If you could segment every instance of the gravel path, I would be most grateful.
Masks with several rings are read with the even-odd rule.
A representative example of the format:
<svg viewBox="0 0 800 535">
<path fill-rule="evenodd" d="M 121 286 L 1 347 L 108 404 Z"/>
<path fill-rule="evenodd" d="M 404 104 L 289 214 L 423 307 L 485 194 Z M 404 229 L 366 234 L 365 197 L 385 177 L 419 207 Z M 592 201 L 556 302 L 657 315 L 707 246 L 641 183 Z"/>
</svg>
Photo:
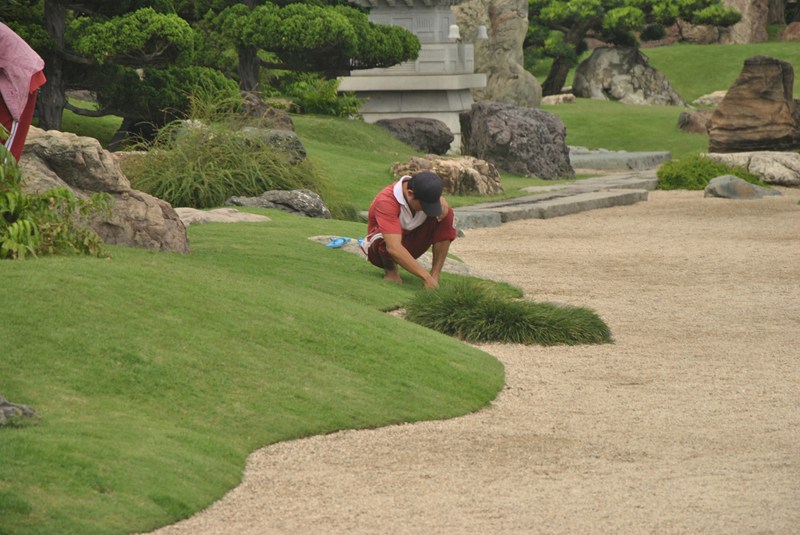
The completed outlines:
<svg viewBox="0 0 800 535">
<path fill-rule="evenodd" d="M 785 196 L 749 202 L 702 198 L 702 192 L 651 192 L 649 202 L 546 220 L 519 221 L 494 229 L 473 230 L 453 244 L 453 252 L 472 266 L 516 282 L 534 299 L 590 306 L 608 322 L 617 341 L 614 345 L 573 347 L 482 346 L 506 366 L 506 387 L 490 408 L 457 419 L 334 434 L 273 445 L 251 454 L 242 485 L 200 515 L 155 532 L 161 534 L 321 534 L 653 533 L 800 534 L 800 221 L 799 190 L 781 189 Z"/>
</svg>

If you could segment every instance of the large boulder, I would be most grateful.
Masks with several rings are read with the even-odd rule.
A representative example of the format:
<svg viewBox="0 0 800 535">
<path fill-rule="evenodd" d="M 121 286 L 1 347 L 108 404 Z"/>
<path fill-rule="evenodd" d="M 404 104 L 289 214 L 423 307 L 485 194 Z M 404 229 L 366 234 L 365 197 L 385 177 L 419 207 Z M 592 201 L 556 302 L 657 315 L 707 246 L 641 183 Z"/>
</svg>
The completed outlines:
<svg viewBox="0 0 800 535">
<path fill-rule="evenodd" d="M 422 153 L 443 154 L 448 152 L 455 137 L 444 122 L 435 119 L 418 117 L 407 117 L 409 118 L 385 119 L 378 120 L 376 124 L 400 140 Z"/>
<path fill-rule="evenodd" d="M 678 121 L 678 129 L 687 133 L 708 134 L 711 123 L 711 118 L 715 110 L 711 109 L 703 109 L 694 111 L 682 112 L 680 115 Z"/>
<path fill-rule="evenodd" d="M 683 98 L 675 92 L 664 74 L 651 66 L 648 58 L 639 49 L 625 47 L 597 48 L 589 58 L 580 64 L 575 73 L 573 84 L 573 92 L 577 97 L 605 100 L 613 99 L 626 104 L 647 105 L 663 105 L 686 106 Z"/>
<path fill-rule="evenodd" d="M 456 24 L 460 27 L 463 43 L 474 44 L 474 58 L 475 72 L 487 74 L 487 84 L 485 88 L 471 89 L 474 101 L 490 101 L 501 102 L 521 107 L 538 108 L 542 97 L 541 86 L 534 76 L 523 68 L 523 45 L 528 29 L 528 2 L 524 0 L 472 0 L 451 8 L 455 16 Z M 486 26 L 489 39 L 477 40 L 477 26 Z"/>
<path fill-rule="evenodd" d="M 566 128 L 559 117 L 543 110 L 517 107 L 497 102 L 479 102 L 473 104 L 471 109 L 460 114 L 462 137 L 462 154 L 476 157 L 494 164 L 501 171 L 546 179 L 557 179 L 575 176 L 569 161 L 569 150 L 565 142 Z"/>
<path fill-rule="evenodd" d="M 789 63 L 772 57 L 758 55 L 745 60 L 742 71 L 712 116 L 708 152 L 784 151 L 800 149 L 800 113 L 793 98 L 793 69 Z"/>
<path fill-rule="evenodd" d="M 11 403 L 1 396 L 0 397 L 0 428 L 12 422 L 21 423 L 22 419 L 33 420 L 37 419 L 41 416 L 33 409 L 26 405 Z"/>
<path fill-rule="evenodd" d="M 716 153 L 709 153 L 704 156 L 718 163 L 723 163 L 731 167 L 741 167 L 760 177 L 761 181 L 768 184 L 790 187 L 800 187 L 800 154 L 793 152 L 782 152 L 765 151 L 759 152 L 728 153 L 724 154 Z"/>
<path fill-rule="evenodd" d="M 186 254 L 191 252 L 184 225 L 169 203 L 133 189 L 121 171 L 117 160 L 95 139 L 57 131 L 46 131 L 31 126 L 20 162 L 20 168 L 25 178 L 24 190 L 29 193 L 40 193 L 55 187 L 65 187 L 71 189 L 77 199 L 85 199 L 98 192 L 109 193 L 115 201 L 110 220 L 88 222 L 87 227 L 99 235 L 106 244 L 174 252 Z"/>
<path fill-rule="evenodd" d="M 740 22 L 728 28 L 720 28 L 720 36 L 719 43 L 724 44 L 745 44 L 763 42 L 768 40 L 767 25 L 769 10 L 768 0 L 723 0 L 722 4 L 726 7 L 733 7 L 743 14 Z"/>
<path fill-rule="evenodd" d="M 447 158 L 430 154 L 423 158 L 412 157 L 409 162 L 396 162 L 391 165 L 391 170 L 397 179 L 407 175 L 412 176 L 422 171 L 433 171 L 441 177 L 444 185 L 443 193 L 461 195 L 480 195 L 491 196 L 504 191 L 500 181 L 500 175 L 493 164 L 473 157 Z"/>
<path fill-rule="evenodd" d="M 778 196 L 782 195 L 779 191 L 770 189 L 755 185 L 733 175 L 723 175 L 710 180 L 708 185 L 704 189 L 704 197 L 712 197 L 745 200 L 760 199 L 769 196 Z"/>
<path fill-rule="evenodd" d="M 225 202 L 225 206 L 235 206 L 254 207 L 270 209 L 276 209 L 301 216 L 317 218 L 331 219 L 331 213 L 320 196 L 310 190 L 302 189 L 289 191 L 277 190 L 268 191 L 257 197 L 244 197 L 236 196 L 232 197 Z"/>
</svg>

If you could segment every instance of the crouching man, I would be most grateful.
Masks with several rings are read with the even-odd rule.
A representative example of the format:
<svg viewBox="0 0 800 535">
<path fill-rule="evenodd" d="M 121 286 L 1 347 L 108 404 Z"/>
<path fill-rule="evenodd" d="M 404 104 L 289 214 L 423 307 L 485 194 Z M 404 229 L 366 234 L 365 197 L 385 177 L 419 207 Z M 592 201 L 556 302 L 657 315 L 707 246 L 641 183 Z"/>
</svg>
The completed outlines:
<svg viewBox="0 0 800 535">
<path fill-rule="evenodd" d="M 385 280 L 402 283 L 397 265 L 422 279 L 425 288 L 438 289 L 440 275 L 450 244 L 456 237 L 453 212 L 442 197 L 443 183 L 438 174 L 428 171 L 424 171 L 412 176 L 404 176 L 398 182 L 383 189 L 371 203 L 368 218 L 368 234 L 361 244 L 362 249 L 371 263 L 385 270 Z M 417 261 L 432 245 L 433 257 L 431 271 L 427 272 Z"/>
</svg>

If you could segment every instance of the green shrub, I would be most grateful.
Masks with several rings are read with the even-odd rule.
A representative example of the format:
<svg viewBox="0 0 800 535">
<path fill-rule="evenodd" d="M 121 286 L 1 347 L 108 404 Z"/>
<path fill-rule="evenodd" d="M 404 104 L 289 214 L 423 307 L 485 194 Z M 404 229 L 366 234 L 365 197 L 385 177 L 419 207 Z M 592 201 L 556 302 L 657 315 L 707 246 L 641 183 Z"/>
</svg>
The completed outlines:
<svg viewBox="0 0 800 535">
<path fill-rule="evenodd" d="M 98 215 L 110 216 L 113 199 L 106 193 L 99 193 L 86 200 L 76 200 L 68 188 L 55 188 L 38 195 L 25 194 L 22 190 L 23 179 L 16 162 L 6 148 L 0 144 L 0 259 L 24 259 L 27 255 L 52 254 L 67 252 L 95 255 L 99 257 L 107 256 L 101 238 L 93 232 L 78 224 L 80 220 Z"/>
<path fill-rule="evenodd" d="M 760 181 L 759 177 L 740 167 L 732 168 L 699 155 L 694 155 L 678 160 L 672 160 L 664 164 L 657 172 L 659 189 L 668 190 L 682 189 L 693 190 L 703 190 L 712 178 L 724 175 L 734 175 L 751 183 L 764 187 L 769 187 Z"/>
<path fill-rule="evenodd" d="M 300 113 L 329 115 L 346 118 L 351 117 L 362 119 L 359 111 L 362 104 L 367 99 L 357 98 L 353 92 L 339 94 L 338 87 L 341 80 L 337 79 L 326 80 L 315 75 L 307 75 L 284 88 L 285 96 L 290 98 L 293 104 L 293 111 Z"/>
<path fill-rule="evenodd" d="M 604 343 L 613 342 L 609 328 L 596 313 L 586 308 L 566 307 L 520 300 L 513 300 L 493 289 L 488 284 L 470 279 L 464 279 L 456 282 L 442 285 L 438 291 L 424 291 L 417 295 L 407 306 L 406 319 L 445 334 L 457 337 L 469 342 L 495 342 L 548 345 L 564 344 L 568 345 Z"/>
<path fill-rule="evenodd" d="M 268 190 L 284 190 L 307 189 L 319 194 L 327 204 L 335 219 L 358 220 L 358 213 L 350 201 L 331 186 L 331 181 L 319 174 L 308 158 L 296 164 L 294 155 L 273 148 L 265 140 L 254 137 L 244 137 L 236 132 L 245 124 L 240 116 L 229 110 L 237 108 L 218 101 L 210 94 L 199 92 L 191 95 L 189 120 L 174 122 L 161 129 L 153 143 L 142 147 L 148 149 L 146 157 L 129 159 L 123 167 L 133 187 L 169 202 L 176 207 L 210 208 L 221 206 L 231 196 L 258 196 Z"/>
</svg>

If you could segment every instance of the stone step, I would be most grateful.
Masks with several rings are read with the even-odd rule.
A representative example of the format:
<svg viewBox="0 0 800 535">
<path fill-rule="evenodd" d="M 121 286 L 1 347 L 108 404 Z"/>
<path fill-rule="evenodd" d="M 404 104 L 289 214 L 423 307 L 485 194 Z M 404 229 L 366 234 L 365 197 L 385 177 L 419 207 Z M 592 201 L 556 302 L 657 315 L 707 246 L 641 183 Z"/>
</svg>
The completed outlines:
<svg viewBox="0 0 800 535">
<path fill-rule="evenodd" d="M 644 190 L 614 189 L 613 190 L 580 192 L 572 195 L 541 195 L 521 197 L 501 201 L 470 206 L 469 211 L 473 213 L 480 212 L 497 212 L 502 223 L 525 219 L 546 219 L 578 213 L 584 211 L 617 206 L 628 205 L 647 200 L 648 192 Z M 458 209 L 455 216 L 459 216 Z"/>
</svg>

